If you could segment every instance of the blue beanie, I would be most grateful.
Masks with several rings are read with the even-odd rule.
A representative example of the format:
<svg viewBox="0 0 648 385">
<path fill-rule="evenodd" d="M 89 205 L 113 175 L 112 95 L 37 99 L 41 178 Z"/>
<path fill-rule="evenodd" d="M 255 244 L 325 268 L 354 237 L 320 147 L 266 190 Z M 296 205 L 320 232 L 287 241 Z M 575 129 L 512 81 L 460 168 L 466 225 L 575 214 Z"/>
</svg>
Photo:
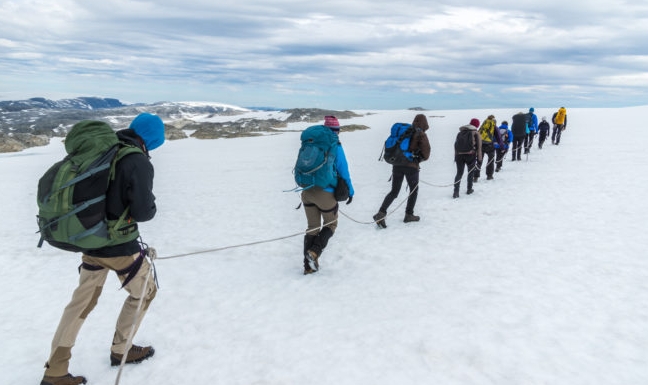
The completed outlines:
<svg viewBox="0 0 648 385">
<path fill-rule="evenodd" d="M 534 112 L 534 108 L 532 106 L 529 110 L 529 112 Z"/>
<path fill-rule="evenodd" d="M 141 113 L 132 121 L 129 128 L 135 131 L 135 133 L 142 138 L 148 151 L 154 150 L 163 144 L 165 140 L 164 124 L 159 116 L 148 113 Z"/>
</svg>

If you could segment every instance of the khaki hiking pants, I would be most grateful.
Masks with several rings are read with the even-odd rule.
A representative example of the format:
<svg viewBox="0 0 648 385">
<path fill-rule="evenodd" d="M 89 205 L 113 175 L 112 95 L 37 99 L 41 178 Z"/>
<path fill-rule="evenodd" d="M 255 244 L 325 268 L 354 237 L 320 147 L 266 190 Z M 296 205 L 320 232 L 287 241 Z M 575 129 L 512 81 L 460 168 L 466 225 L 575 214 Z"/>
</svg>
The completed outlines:
<svg viewBox="0 0 648 385">
<path fill-rule="evenodd" d="M 45 376 L 62 376 L 68 373 L 68 368 L 71 355 L 71 350 L 75 343 L 78 334 L 86 318 L 96 305 L 109 271 L 123 272 L 128 270 L 141 255 L 137 253 L 131 256 L 100 258 L 83 255 L 82 259 L 83 263 L 80 269 L 79 285 L 74 292 L 71 300 L 64 311 L 52 342 L 51 353 L 46 366 Z M 147 259 L 143 258 L 141 266 L 137 272 L 127 284 L 123 287 L 129 294 L 124 303 L 116 324 L 116 329 L 111 348 L 111 353 L 124 354 L 131 347 L 125 345 L 133 327 L 136 333 L 147 310 L 157 291 L 153 275 L 149 277 L 142 306 L 136 319 L 137 309 L 147 276 L 150 270 L 150 264 Z M 128 276 L 128 272 L 117 276 L 122 284 Z"/>
<path fill-rule="evenodd" d="M 318 187 L 313 187 L 302 191 L 301 197 L 304 207 L 307 220 L 307 233 L 310 235 L 317 235 L 324 224 L 331 229 L 334 234 L 337 227 L 338 209 L 338 203 L 335 199 L 334 194 L 326 191 Z"/>
</svg>

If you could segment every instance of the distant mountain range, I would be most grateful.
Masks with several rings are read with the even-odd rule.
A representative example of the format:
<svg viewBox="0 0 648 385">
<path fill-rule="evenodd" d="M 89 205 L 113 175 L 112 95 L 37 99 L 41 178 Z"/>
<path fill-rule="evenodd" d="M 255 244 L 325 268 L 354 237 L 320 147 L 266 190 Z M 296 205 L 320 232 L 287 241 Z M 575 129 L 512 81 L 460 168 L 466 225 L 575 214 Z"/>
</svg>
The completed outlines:
<svg viewBox="0 0 648 385">
<path fill-rule="evenodd" d="M 25 100 L 13 101 L 0 101 L 0 111 L 14 112 L 32 109 L 78 109 L 87 110 L 107 108 L 117 108 L 126 106 L 117 99 L 110 98 L 88 97 L 77 97 L 79 98 L 56 100 L 58 101 L 51 100 L 44 98 L 33 98 Z"/>
<path fill-rule="evenodd" d="M 261 131 L 273 131 L 291 122 L 322 122 L 325 115 L 333 114 L 342 119 L 360 116 L 350 111 L 341 111 L 317 109 L 289 109 L 283 110 L 264 107 L 246 108 L 217 103 L 203 102 L 162 102 L 151 104 L 125 104 L 114 98 L 81 97 L 72 99 L 52 100 L 44 98 L 34 98 L 16 101 L 0 101 L 0 152 L 19 151 L 27 147 L 47 144 L 52 136 L 64 137 L 75 123 L 88 119 L 104 121 L 110 124 L 116 130 L 126 128 L 135 116 L 144 111 L 159 115 L 164 121 L 168 139 L 179 139 L 187 137 L 185 130 L 192 130 L 192 136 L 203 139 L 257 135 Z M 281 111 L 288 117 L 284 119 L 258 119 L 246 117 L 235 117 L 253 111 Z M 193 120 L 197 117 L 232 116 L 227 123 L 218 123 Z"/>
</svg>

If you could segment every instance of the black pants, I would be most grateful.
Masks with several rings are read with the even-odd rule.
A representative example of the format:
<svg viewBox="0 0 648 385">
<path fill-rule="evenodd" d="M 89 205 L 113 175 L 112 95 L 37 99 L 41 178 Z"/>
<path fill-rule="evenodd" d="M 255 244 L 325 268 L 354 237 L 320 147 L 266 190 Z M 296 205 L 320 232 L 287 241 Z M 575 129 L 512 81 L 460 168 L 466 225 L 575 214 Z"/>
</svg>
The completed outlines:
<svg viewBox="0 0 648 385">
<path fill-rule="evenodd" d="M 405 214 L 413 214 L 415 205 L 417 200 L 419 179 L 419 169 L 406 166 L 394 166 L 392 170 L 392 189 L 385 197 L 379 211 L 386 213 L 388 208 L 398 196 L 402 185 L 403 179 L 406 179 L 409 188 L 410 194 L 408 197 Z"/>
<path fill-rule="evenodd" d="M 457 171 L 455 178 L 454 189 L 455 192 L 459 192 L 461 180 L 464 172 L 464 168 L 467 167 L 468 169 L 467 186 L 467 190 L 471 190 L 473 185 L 474 172 L 476 164 L 476 154 L 461 154 L 456 156 L 455 155 L 455 160 Z"/>
<path fill-rule="evenodd" d="M 522 146 L 523 148 L 524 142 L 524 138 L 526 137 L 514 137 L 513 143 L 512 156 L 512 161 L 519 160 L 521 160 Z"/>
<path fill-rule="evenodd" d="M 561 136 L 561 133 L 563 129 L 564 125 L 562 125 L 554 124 L 553 128 L 552 137 L 552 143 L 557 144 L 559 144 Z"/>
<path fill-rule="evenodd" d="M 530 150 L 533 144 L 534 138 L 534 137 L 536 133 L 535 131 L 531 131 L 525 136 L 524 141 L 524 147 L 525 149 L 524 154 L 529 153 Z"/>
<path fill-rule="evenodd" d="M 548 129 L 546 130 L 540 130 L 539 133 L 539 140 L 538 147 L 541 149 L 545 141 L 549 134 L 549 130 Z"/>
<path fill-rule="evenodd" d="M 486 166 L 486 174 L 488 177 L 493 176 L 495 165 L 495 149 L 493 144 L 484 142 L 482 144 L 482 153 L 483 157 L 481 162 L 477 161 L 477 167 L 474 173 L 474 177 L 476 178 L 480 177 L 480 171 L 482 167 L 483 162 L 488 155 L 488 160 Z"/>
<path fill-rule="evenodd" d="M 503 162 L 503 160 L 505 156 L 508 151 L 508 149 L 503 149 L 499 148 L 501 149 L 496 149 L 496 170 L 498 171 L 502 168 Z"/>
</svg>

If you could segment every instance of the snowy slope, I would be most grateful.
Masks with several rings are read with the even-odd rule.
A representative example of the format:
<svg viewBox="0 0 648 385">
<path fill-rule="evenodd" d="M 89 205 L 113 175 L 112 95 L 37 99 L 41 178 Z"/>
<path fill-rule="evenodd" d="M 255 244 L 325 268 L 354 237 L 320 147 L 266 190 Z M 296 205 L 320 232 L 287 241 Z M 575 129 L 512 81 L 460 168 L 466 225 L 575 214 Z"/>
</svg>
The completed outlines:
<svg viewBox="0 0 648 385">
<path fill-rule="evenodd" d="M 394 203 L 384 231 L 369 223 L 389 188 L 390 167 L 377 160 L 389 127 L 396 121 L 411 122 L 416 111 L 377 111 L 341 124 L 361 123 L 373 129 L 341 134 L 356 191 L 352 205 L 343 205 L 339 228 L 322 257 L 320 273 L 302 276 L 301 235 L 306 225 L 298 194 L 282 191 L 294 187 L 291 171 L 299 144 L 299 132 L 231 140 L 184 140 L 169 142 L 152 153 L 156 172 L 155 189 L 159 210 L 155 220 L 141 225 L 144 240 L 157 248 L 161 258 L 216 249 L 222 250 L 157 261 L 160 290 L 134 342 L 155 345 L 156 355 L 141 365 L 125 367 L 120 384 L 349 384 L 642 385 L 648 383 L 648 262 L 646 258 L 645 218 L 648 213 L 645 150 L 648 133 L 639 123 L 648 112 L 648 107 L 617 109 L 568 109 L 569 124 L 561 145 L 533 149 L 527 161 L 506 163 L 493 181 L 479 181 L 472 196 L 466 196 L 464 176 L 461 199 L 451 199 L 454 173 L 452 142 L 459 126 L 476 117 L 482 120 L 492 112 L 500 123 L 519 110 L 428 111 L 431 125 L 432 160 L 423 164 L 417 213 L 423 219 L 418 223 L 403 224 L 405 189 Z M 0 172 L 2 176 L 0 238 L 5 250 L 0 255 L 0 305 L 3 321 L 0 327 L 0 384 L 38 383 L 58 320 L 75 286 L 79 257 L 47 246 L 36 250 L 35 197 L 38 177 L 65 152 L 58 140 L 49 146 L 0 156 Z M 74 349 L 70 372 L 87 377 L 92 385 L 114 384 L 117 370 L 109 366 L 108 354 L 116 317 L 125 295 L 111 275 L 97 307 L 86 322 Z M 292 235 L 296 236 L 252 246 L 235 246 Z M 537 115 L 551 117 L 553 109 L 536 108 Z M 289 131 L 307 127 L 302 124 L 288 126 Z"/>
</svg>

